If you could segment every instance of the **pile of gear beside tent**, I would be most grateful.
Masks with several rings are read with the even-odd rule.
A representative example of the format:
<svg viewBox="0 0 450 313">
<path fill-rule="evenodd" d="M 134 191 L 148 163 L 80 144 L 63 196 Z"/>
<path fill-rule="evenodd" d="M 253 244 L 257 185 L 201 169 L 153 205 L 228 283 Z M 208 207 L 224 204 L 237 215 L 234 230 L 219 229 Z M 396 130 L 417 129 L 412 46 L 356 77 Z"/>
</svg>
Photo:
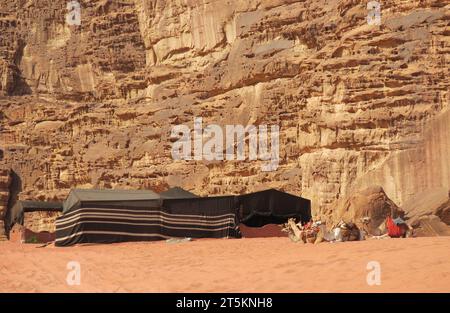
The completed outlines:
<svg viewBox="0 0 450 313">
<path fill-rule="evenodd" d="M 55 220 L 55 246 L 68 246 L 81 243 L 108 243 L 130 241 L 146 241 L 176 238 L 238 238 L 242 236 L 240 229 L 241 224 L 255 228 L 262 227 L 268 224 L 281 224 L 292 218 L 303 225 L 311 220 L 311 204 L 309 200 L 273 189 L 237 196 L 225 196 L 199 197 L 183 189 L 176 187 L 159 194 L 146 190 L 98 190 L 72 189 L 61 207 L 50 209 L 58 211 L 59 216 Z M 24 207 L 11 210 L 8 219 L 8 229 L 13 229 L 15 224 L 23 225 L 29 208 Z M 42 203 L 31 209 L 35 211 L 47 211 Z"/>
</svg>

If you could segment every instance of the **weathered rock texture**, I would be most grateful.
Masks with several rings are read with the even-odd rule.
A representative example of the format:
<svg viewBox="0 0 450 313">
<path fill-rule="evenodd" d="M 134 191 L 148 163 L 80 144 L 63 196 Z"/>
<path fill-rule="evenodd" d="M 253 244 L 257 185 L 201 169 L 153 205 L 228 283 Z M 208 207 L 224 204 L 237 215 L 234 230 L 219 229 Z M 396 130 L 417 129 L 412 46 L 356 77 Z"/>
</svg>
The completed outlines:
<svg viewBox="0 0 450 313">
<path fill-rule="evenodd" d="M 448 224 L 450 224 L 450 190 L 443 188 L 438 188 L 434 189 L 430 189 L 415 195 L 405 202 L 403 206 L 404 210 L 407 211 L 410 218 L 414 218 L 432 214 L 438 216 L 444 220 Z"/>
<path fill-rule="evenodd" d="M 450 228 L 447 224 L 443 223 L 439 217 L 434 215 L 426 215 L 428 216 L 423 216 L 414 221 L 411 225 L 414 229 L 415 236 L 422 237 L 445 236 L 450 236 Z"/>
<path fill-rule="evenodd" d="M 272 0 L 198 1 L 130 0 L 114 1 L 104 0 L 82 1 L 82 26 L 65 25 L 66 0 L 2 0 L 0 4 L 0 79 L 1 157 L 22 179 L 21 198 L 48 199 L 63 198 L 71 187 L 128 188 L 152 188 L 156 190 L 172 185 L 180 185 L 201 195 L 235 193 L 273 187 L 312 198 L 314 210 L 329 208 L 334 201 L 365 185 L 380 184 L 389 197 L 400 205 L 414 193 L 438 186 L 450 189 L 449 135 L 449 33 L 450 7 L 445 0 L 404 1 L 382 1 L 382 25 L 367 25 L 367 1 L 349 0 Z M 201 117 L 205 124 L 276 124 L 280 126 L 280 167 L 274 172 L 260 172 L 260 161 L 240 162 L 173 161 L 171 155 L 170 129 L 175 125 L 188 124 L 192 129 L 193 117 Z"/>
<path fill-rule="evenodd" d="M 409 218 L 408 223 L 416 229 L 418 234 L 427 234 L 433 236 L 444 234 L 450 235 L 450 223 L 450 193 L 449 189 L 439 188 L 430 189 L 415 195 L 403 204 L 403 209 L 406 211 Z"/>
<path fill-rule="evenodd" d="M 328 228 L 331 229 L 336 226 L 341 221 L 355 223 L 360 229 L 364 229 L 371 235 L 379 235 L 379 226 L 385 222 L 387 216 L 395 217 L 404 217 L 404 212 L 392 200 L 388 198 L 382 187 L 378 186 L 372 186 L 342 198 L 333 206 L 328 209 L 328 214 L 323 216 Z M 369 218 L 369 223 L 365 226 L 363 222 L 363 218 Z"/>
<path fill-rule="evenodd" d="M 9 198 L 10 191 L 9 189 L 11 181 L 10 171 L 8 169 L 2 168 L 0 166 L 0 241 L 7 239 L 5 233 L 6 229 L 5 228 L 4 219 L 6 215 Z"/>
<path fill-rule="evenodd" d="M 35 233 L 43 232 L 47 232 L 54 233 L 56 229 L 55 221 L 57 217 L 58 217 L 63 213 L 57 212 L 36 211 L 34 212 L 26 212 L 24 215 L 24 227 L 30 230 Z"/>
</svg>

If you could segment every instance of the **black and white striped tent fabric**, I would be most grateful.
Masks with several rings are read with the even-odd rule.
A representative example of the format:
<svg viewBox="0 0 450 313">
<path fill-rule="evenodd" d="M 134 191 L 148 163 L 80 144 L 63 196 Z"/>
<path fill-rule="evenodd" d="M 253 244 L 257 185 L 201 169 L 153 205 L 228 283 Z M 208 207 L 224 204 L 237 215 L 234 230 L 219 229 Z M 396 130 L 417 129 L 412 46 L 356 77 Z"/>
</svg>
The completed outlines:
<svg viewBox="0 0 450 313">
<path fill-rule="evenodd" d="M 95 190 L 86 191 L 86 198 L 82 191 L 78 190 L 75 201 L 70 197 L 72 205 L 65 208 L 65 214 L 56 220 L 56 246 L 68 246 L 81 243 L 108 243 L 130 241 L 148 241 L 165 239 L 190 237 L 195 238 L 213 238 L 236 237 L 241 236 L 237 227 L 235 196 L 219 197 L 180 199 L 173 198 L 163 199 L 151 192 L 146 195 L 144 191 L 137 197 L 135 193 L 127 199 L 126 191 L 119 197 L 114 194 L 115 201 L 105 195 L 105 191 L 99 191 L 99 197 L 95 198 Z M 122 191 L 106 191 L 113 193 Z M 159 202 L 153 202 L 156 198 Z"/>
<path fill-rule="evenodd" d="M 64 214 L 56 220 L 56 246 L 68 246 L 81 243 L 108 243 L 130 241 L 147 241 L 174 238 L 212 238 L 241 237 L 238 225 L 242 223 L 248 226 L 258 227 L 268 224 L 279 224 L 292 217 L 304 223 L 310 220 L 311 216 L 310 200 L 272 189 L 239 196 L 198 197 L 180 189 L 176 189 L 159 195 L 150 191 L 98 190 L 72 190 L 64 204 Z"/>
</svg>

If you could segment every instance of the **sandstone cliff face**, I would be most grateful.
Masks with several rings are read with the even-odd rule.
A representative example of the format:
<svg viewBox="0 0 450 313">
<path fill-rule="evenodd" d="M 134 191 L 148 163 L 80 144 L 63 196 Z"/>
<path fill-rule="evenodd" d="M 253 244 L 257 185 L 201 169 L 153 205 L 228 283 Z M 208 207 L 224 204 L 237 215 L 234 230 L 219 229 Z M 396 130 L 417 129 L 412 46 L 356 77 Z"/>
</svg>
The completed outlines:
<svg viewBox="0 0 450 313">
<path fill-rule="evenodd" d="M 55 225 L 56 218 L 63 214 L 59 212 L 53 212 L 37 211 L 35 212 L 26 212 L 24 215 L 24 227 L 29 230 L 35 233 L 46 232 L 54 233 L 56 230 L 56 223 Z"/>
<path fill-rule="evenodd" d="M 344 198 L 341 198 L 337 205 L 330 210 L 328 217 L 322 218 L 326 223 L 329 228 L 333 228 L 341 221 L 354 223 L 361 229 L 365 229 L 369 235 L 380 235 L 378 228 L 386 221 L 386 217 L 390 216 L 394 218 L 400 217 L 404 218 L 404 213 L 392 200 L 388 198 L 383 189 L 379 186 L 371 186 Z M 365 226 L 363 219 L 368 218 L 367 224 Z"/>
<path fill-rule="evenodd" d="M 363 185 L 381 184 L 388 196 L 400 205 L 413 193 L 437 186 L 450 188 L 449 135 L 449 35 L 450 7 L 446 1 L 382 1 L 382 25 L 367 25 L 366 1 L 350 0 L 195 1 L 115 0 L 82 1 L 82 21 L 80 26 L 69 26 L 65 23 L 66 1 L 44 0 L 3 0 L 0 4 L 0 115 L 1 122 L 0 159 L 20 176 L 22 181 L 21 198 L 48 199 L 63 198 L 71 187 L 126 188 L 151 188 L 157 191 L 170 185 L 180 185 L 201 195 L 235 193 L 274 187 L 312 199 L 314 210 L 329 209 L 335 201 Z M 280 165 L 275 172 L 261 172 L 259 161 L 236 162 L 174 161 L 171 156 L 170 130 L 175 125 L 186 124 L 192 128 L 194 117 L 203 117 L 203 124 L 280 125 Z"/>
</svg>

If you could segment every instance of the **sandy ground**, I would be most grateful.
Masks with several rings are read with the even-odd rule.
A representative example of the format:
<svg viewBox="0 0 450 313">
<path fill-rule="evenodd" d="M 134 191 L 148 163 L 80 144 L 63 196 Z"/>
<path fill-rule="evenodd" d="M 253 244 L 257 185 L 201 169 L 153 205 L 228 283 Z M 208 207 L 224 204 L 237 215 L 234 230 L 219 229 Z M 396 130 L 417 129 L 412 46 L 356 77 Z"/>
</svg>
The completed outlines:
<svg viewBox="0 0 450 313">
<path fill-rule="evenodd" d="M 213 239 L 178 243 L 157 242 L 113 244 L 109 245 L 88 245 L 64 248 L 50 247 L 40 248 L 36 245 L 25 245 L 7 242 L 0 242 L 0 292 L 7 292 L 450 292 L 450 237 L 372 240 L 360 242 L 309 244 L 295 244 L 284 238 Z M 65 282 L 69 272 L 66 264 L 71 261 L 79 262 L 81 269 L 81 285 L 71 287 Z M 366 267 L 369 261 L 378 261 L 381 267 L 381 285 L 368 286 L 366 278 L 370 271 Z"/>
</svg>

